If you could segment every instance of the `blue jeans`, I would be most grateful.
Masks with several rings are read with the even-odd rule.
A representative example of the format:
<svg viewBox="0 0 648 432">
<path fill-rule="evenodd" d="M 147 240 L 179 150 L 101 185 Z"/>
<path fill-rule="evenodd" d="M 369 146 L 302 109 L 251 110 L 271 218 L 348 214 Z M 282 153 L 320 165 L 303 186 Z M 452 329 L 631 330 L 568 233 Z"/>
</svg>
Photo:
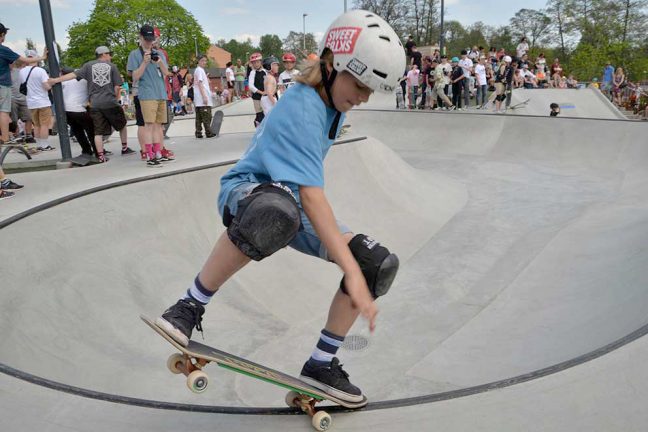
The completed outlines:
<svg viewBox="0 0 648 432">
<path fill-rule="evenodd" d="M 303 209 L 300 202 L 297 202 L 300 212 L 302 226 L 296 236 L 288 246 L 298 251 L 311 256 L 318 257 L 327 261 L 330 261 L 328 254 L 323 244 Z M 238 203 L 252 192 L 261 183 L 243 183 L 233 189 L 227 198 L 226 203 L 231 215 L 235 216 L 238 209 Z M 342 234 L 353 232 L 341 222 L 337 221 L 338 228 Z"/>
</svg>

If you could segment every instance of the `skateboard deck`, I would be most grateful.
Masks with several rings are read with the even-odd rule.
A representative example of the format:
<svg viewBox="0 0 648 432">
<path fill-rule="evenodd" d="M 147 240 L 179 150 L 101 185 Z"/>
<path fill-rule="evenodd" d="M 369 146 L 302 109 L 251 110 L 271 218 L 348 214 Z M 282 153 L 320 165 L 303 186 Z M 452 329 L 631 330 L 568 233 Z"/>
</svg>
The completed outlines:
<svg viewBox="0 0 648 432">
<path fill-rule="evenodd" d="M 95 164 L 99 163 L 99 160 L 95 157 L 92 155 L 82 154 L 78 156 L 69 160 L 73 165 L 78 166 L 86 166 L 91 164 Z"/>
<path fill-rule="evenodd" d="M 320 431 L 327 430 L 331 424 L 331 416 L 324 411 L 315 409 L 315 404 L 326 401 L 351 409 L 360 409 L 367 405 L 368 401 L 365 396 L 361 402 L 353 403 L 341 400 L 310 385 L 292 376 L 206 345 L 190 340 L 189 345 L 185 347 L 179 344 L 152 320 L 143 315 L 139 315 L 141 319 L 168 342 L 183 354 L 173 354 L 167 361 L 167 366 L 173 373 L 186 375 L 188 388 L 196 393 L 201 393 L 206 390 L 209 379 L 202 369 L 209 363 L 213 362 L 223 368 L 291 390 L 285 398 L 288 406 L 300 409 L 311 416 L 313 426 Z"/>
<path fill-rule="evenodd" d="M 508 107 L 508 109 L 513 110 L 517 109 L 524 108 L 527 106 L 530 101 L 530 99 L 526 99 L 526 100 L 512 105 Z"/>
<path fill-rule="evenodd" d="M 224 115 L 223 111 L 219 110 L 218 109 L 213 116 L 210 127 L 211 132 L 216 136 L 219 136 L 220 131 L 222 124 Z"/>
</svg>

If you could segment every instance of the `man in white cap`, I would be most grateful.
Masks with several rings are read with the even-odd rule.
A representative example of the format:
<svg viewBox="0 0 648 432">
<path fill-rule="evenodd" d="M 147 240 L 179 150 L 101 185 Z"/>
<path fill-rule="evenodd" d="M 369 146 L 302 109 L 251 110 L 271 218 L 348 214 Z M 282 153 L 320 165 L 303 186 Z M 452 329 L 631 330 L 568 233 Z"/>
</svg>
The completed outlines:
<svg viewBox="0 0 648 432">
<path fill-rule="evenodd" d="M 95 51 L 96 59 L 86 63 L 79 69 L 74 72 L 50 80 L 51 85 L 74 79 L 85 79 L 88 84 L 88 95 L 90 107 L 90 114 L 94 127 L 94 140 L 97 151 L 97 156 L 100 162 L 107 162 L 103 146 L 103 136 L 112 134 L 111 127 L 120 132 L 122 146 L 122 155 L 129 155 L 135 152 L 127 146 L 126 117 L 119 103 L 121 86 L 123 82 L 117 68 L 112 62 L 112 52 L 107 46 L 100 46 Z"/>
</svg>

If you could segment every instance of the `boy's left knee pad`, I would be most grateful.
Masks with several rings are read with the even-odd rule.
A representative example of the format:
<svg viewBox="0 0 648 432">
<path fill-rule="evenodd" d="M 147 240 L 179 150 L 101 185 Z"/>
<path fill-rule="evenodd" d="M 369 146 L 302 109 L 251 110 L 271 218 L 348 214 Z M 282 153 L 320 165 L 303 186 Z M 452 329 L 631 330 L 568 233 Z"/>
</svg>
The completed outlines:
<svg viewBox="0 0 648 432">
<path fill-rule="evenodd" d="M 399 266 L 399 262 L 398 257 L 376 241 L 369 237 L 363 234 L 357 234 L 349 243 L 349 247 L 354 257 L 357 261 L 366 280 L 369 289 L 374 299 L 384 295 L 388 292 L 396 276 Z M 339 288 L 346 294 L 348 293 L 345 287 L 345 282 L 343 277 Z"/>
</svg>

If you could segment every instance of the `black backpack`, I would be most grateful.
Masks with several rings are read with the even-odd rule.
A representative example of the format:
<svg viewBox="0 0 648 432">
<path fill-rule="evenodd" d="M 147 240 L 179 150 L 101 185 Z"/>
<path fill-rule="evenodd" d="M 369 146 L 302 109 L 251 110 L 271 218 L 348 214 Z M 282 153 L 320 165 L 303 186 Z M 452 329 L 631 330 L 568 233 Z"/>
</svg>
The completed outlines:
<svg viewBox="0 0 648 432">
<path fill-rule="evenodd" d="M 34 66 L 30 71 L 25 82 L 20 84 L 19 92 L 26 96 L 28 92 L 27 86 L 30 76 L 33 71 L 37 66 Z"/>
</svg>

